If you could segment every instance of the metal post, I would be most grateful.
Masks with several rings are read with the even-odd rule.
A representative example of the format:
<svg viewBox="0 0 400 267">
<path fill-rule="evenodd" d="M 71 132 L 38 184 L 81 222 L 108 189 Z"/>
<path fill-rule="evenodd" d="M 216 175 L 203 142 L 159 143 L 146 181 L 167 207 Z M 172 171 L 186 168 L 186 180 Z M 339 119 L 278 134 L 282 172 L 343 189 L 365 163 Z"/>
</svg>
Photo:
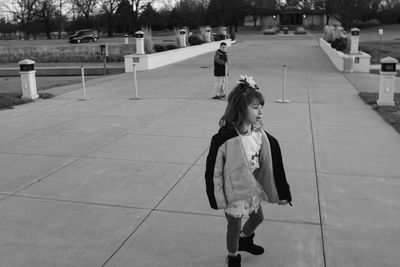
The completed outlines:
<svg viewBox="0 0 400 267">
<path fill-rule="evenodd" d="M 138 93 L 137 79 L 136 68 L 136 64 L 133 64 L 133 72 L 134 84 L 135 94 L 133 98 L 129 98 L 132 100 L 139 100 Z"/>
<path fill-rule="evenodd" d="M 226 62 L 225 69 L 225 79 L 224 83 L 225 89 L 224 91 L 226 92 L 224 92 L 225 94 L 227 98 L 229 93 L 228 90 L 228 65 Z"/>
<path fill-rule="evenodd" d="M 81 75 L 82 79 L 83 93 L 83 98 L 78 100 L 85 101 L 90 99 L 86 97 L 86 90 L 85 81 L 84 66 L 81 66 Z"/>
<path fill-rule="evenodd" d="M 105 76 L 107 71 L 107 65 L 106 67 L 107 57 L 105 56 L 103 56 L 103 76 Z"/>
<path fill-rule="evenodd" d="M 281 103 L 290 103 L 290 100 L 286 99 L 285 100 L 286 84 L 286 80 L 287 66 L 285 65 L 283 65 L 283 74 L 282 91 L 282 98 L 277 100 L 276 102 Z"/>
</svg>

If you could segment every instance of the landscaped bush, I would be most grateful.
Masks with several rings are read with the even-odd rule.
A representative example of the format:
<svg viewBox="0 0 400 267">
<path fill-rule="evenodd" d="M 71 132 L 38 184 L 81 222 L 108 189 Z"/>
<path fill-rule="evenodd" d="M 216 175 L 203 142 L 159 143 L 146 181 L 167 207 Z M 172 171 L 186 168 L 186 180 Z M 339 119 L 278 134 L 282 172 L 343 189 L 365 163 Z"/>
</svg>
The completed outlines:
<svg viewBox="0 0 400 267">
<path fill-rule="evenodd" d="M 150 26 L 146 26 L 148 27 L 142 27 L 142 29 L 141 29 L 144 34 L 144 50 L 146 54 L 150 54 L 154 52 L 153 49 L 152 35 L 152 31 Z"/>
<path fill-rule="evenodd" d="M 341 37 L 334 39 L 331 43 L 331 47 L 339 51 L 340 51 L 344 52 L 348 50 L 349 45 L 348 44 L 348 39 L 346 38 Z"/>
<path fill-rule="evenodd" d="M 189 45 L 193 46 L 194 45 L 199 45 L 204 43 L 204 42 L 199 36 L 195 35 L 191 35 L 190 37 L 189 35 L 188 41 Z"/>
<path fill-rule="evenodd" d="M 335 34 L 334 27 L 332 26 L 325 26 L 324 29 L 324 40 L 329 43 L 331 43 L 335 38 Z"/>
<path fill-rule="evenodd" d="M 168 46 L 167 44 L 165 48 L 168 50 L 173 50 L 178 48 L 178 46 L 173 44 L 168 44 Z"/>
<path fill-rule="evenodd" d="M 275 28 L 268 28 L 270 29 L 265 29 L 262 31 L 263 35 L 275 35 L 277 33 Z"/>
<path fill-rule="evenodd" d="M 226 39 L 226 35 L 222 34 L 215 34 L 214 37 L 214 41 L 218 41 L 225 40 Z"/>
<path fill-rule="evenodd" d="M 300 27 L 296 28 L 296 29 L 294 33 L 297 34 L 307 34 L 307 32 L 304 27 Z"/>
<path fill-rule="evenodd" d="M 232 30 L 229 34 L 229 36 L 232 41 L 235 40 L 236 37 L 234 32 Z"/>
<path fill-rule="evenodd" d="M 155 44 L 153 47 L 154 51 L 157 52 L 162 52 L 167 50 L 165 46 L 160 44 Z"/>
</svg>

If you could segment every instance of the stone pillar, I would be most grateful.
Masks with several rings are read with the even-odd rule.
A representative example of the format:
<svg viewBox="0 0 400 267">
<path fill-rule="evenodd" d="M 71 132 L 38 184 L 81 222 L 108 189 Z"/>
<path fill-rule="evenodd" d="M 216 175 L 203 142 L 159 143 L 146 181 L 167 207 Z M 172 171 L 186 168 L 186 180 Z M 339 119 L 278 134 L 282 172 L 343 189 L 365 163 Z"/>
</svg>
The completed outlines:
<svg viewBox="0 0 400 267">
<path fill-rule="evenodd" d="M 179 45 L 180 47 L 184 47 L 188 46 L 186 44 L 186 31 L 185 29 L 181 29 L 179 32 Z"/>
<path fill-rule="evenodd" d="M 390 106 L 395 106 L 394 99 L 394 95 L 396 76 L 397 72 L 396 69 L 396 65 L 399 61 L 397 59 L 390 57 L 386 57 L 380 60 L 381 64 L 380 79 L 379 98 L 376 103 L 381 106 L 383 105 Z"/>
<path fill-rule="evenodd" d="M 33 99 L 31 100 L 39 98 L 39 96 L 37 93 L 36 79 L 35 75 L 36 71 L 35 72 L 34 67 L 35 61 L 27 59 L 17 62 L 20 66 L 21 84 L 23 93 L 22 98 Z"/>
<path fill-rule="evenodd" d="M 135 32 L 136 46 L 136 54 L 145 54 L 144 45 L 144 32 L 140 31 L 136 31 L 138 32 Z"/>
<path fill-rule="evenodd" d="M 350 44 L 351 44 L 350 54 L 359 54 L 359 38 L 360 30 L 358 28 L 355 28 L 351 29 L 351 40 Z"/>
</svg>

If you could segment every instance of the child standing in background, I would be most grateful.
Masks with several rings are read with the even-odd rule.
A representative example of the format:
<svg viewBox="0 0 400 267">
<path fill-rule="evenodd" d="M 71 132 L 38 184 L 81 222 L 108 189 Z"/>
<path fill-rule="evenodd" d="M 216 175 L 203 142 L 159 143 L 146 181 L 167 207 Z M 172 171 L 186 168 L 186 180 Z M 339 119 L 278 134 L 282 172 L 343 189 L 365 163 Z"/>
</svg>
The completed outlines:
<svg viewBox="0 0 400 267">
<path fill-rule="evenodd" d="M 227 45 L 225 42 L 221 42 L 220 47 L 216 52 L 214 58 L 214 70 L 215 82 L 212 99 L 220 99 L 225 97 L 226 91 L 226 75 L 228 58 L 227 55 Z"/>
<path fill-rule="evenodd" d="M 228 96 L 228 104 L 225 112 L 220 121 L 220 131 L 213 136 L 207 160 L 205 176 L 207 194 L 210 205 L 213 209 L 224 209 L 227 222 L 226 242 L 228 253 L 227 259 L 228 267 L 241 267 L 241 256 L 237 251 L 245 251 L 255 255 L 260 255 L 264 252 L 264 248 L 254 244 L 253 240 L 255 235 L 254 231 L 264 220 L 261 204 L 261 200 L 282 205 L 291 204 L 292 199 L 290 189 L 286 179 L 280 147 L 276 139 L 261 128 L 262 110 L 264 103 L 264 99 L 252 77 L 242 76 L 241 80 Z M 242 228 L 242 218 L 248 218 Z"/>
</svg>

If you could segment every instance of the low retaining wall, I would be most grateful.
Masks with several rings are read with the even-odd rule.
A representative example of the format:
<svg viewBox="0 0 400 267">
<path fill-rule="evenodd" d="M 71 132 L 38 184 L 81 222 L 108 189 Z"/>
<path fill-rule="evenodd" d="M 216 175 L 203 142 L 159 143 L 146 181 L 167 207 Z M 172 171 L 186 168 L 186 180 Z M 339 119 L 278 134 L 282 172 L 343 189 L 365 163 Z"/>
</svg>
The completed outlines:
<svg viewBox="0 0 400 267">
<path fill-rule="evenodd" d="M 202 54 L 211 52 L 219 49 L 221 41 L 227 43 L 227 46 L 231 46 L 232 42 L 231 39 L 225 39 L 227 40 L 217 41 L 200 45 L 192 46 L 150 54 L 140 55 L 133 54 L 124 56 L 125 62 L 125 72 L 133 72 L 133 64 L 136 63 L 136 70 L 140 71 L 153 69 L 180 61 L 197 56 Z"/>
<path fill-rule="evenodd" d="M 319 38 L 319 43 L 321 48 L 327 55 L 338 70 L 342 72 L 364 72 L 368 73 L 370 69 L 370 60 L 371 56 L 361 51 L 356 55 L 348 55 L 331 47 L 330 43 L 326 42 L 323 38 Z"/>
<path fill-rule="evenodd" d="M 355 72 L 363 72 L 368 73 L 370 70 L 371 66 L 370 64 L 371 56 L 365 52 L 359 51 L 359 54 L 355 55 L 351 55 L 351 56 L 353 59 L 353 68 Z"/>
<path fill-rule="evenodd" d="M 326 42 L 323 38 L 320 38 L 319 41 L 320 46 L 322 49 L 327 55 L 338 70 L 342 72 L 353 72 L 353 64 L 352 62 L 353 60 L 351 56 L 347 55 L 342 52 L 335 49 L 331 47 L 330 43 Z"/>
</svg>

